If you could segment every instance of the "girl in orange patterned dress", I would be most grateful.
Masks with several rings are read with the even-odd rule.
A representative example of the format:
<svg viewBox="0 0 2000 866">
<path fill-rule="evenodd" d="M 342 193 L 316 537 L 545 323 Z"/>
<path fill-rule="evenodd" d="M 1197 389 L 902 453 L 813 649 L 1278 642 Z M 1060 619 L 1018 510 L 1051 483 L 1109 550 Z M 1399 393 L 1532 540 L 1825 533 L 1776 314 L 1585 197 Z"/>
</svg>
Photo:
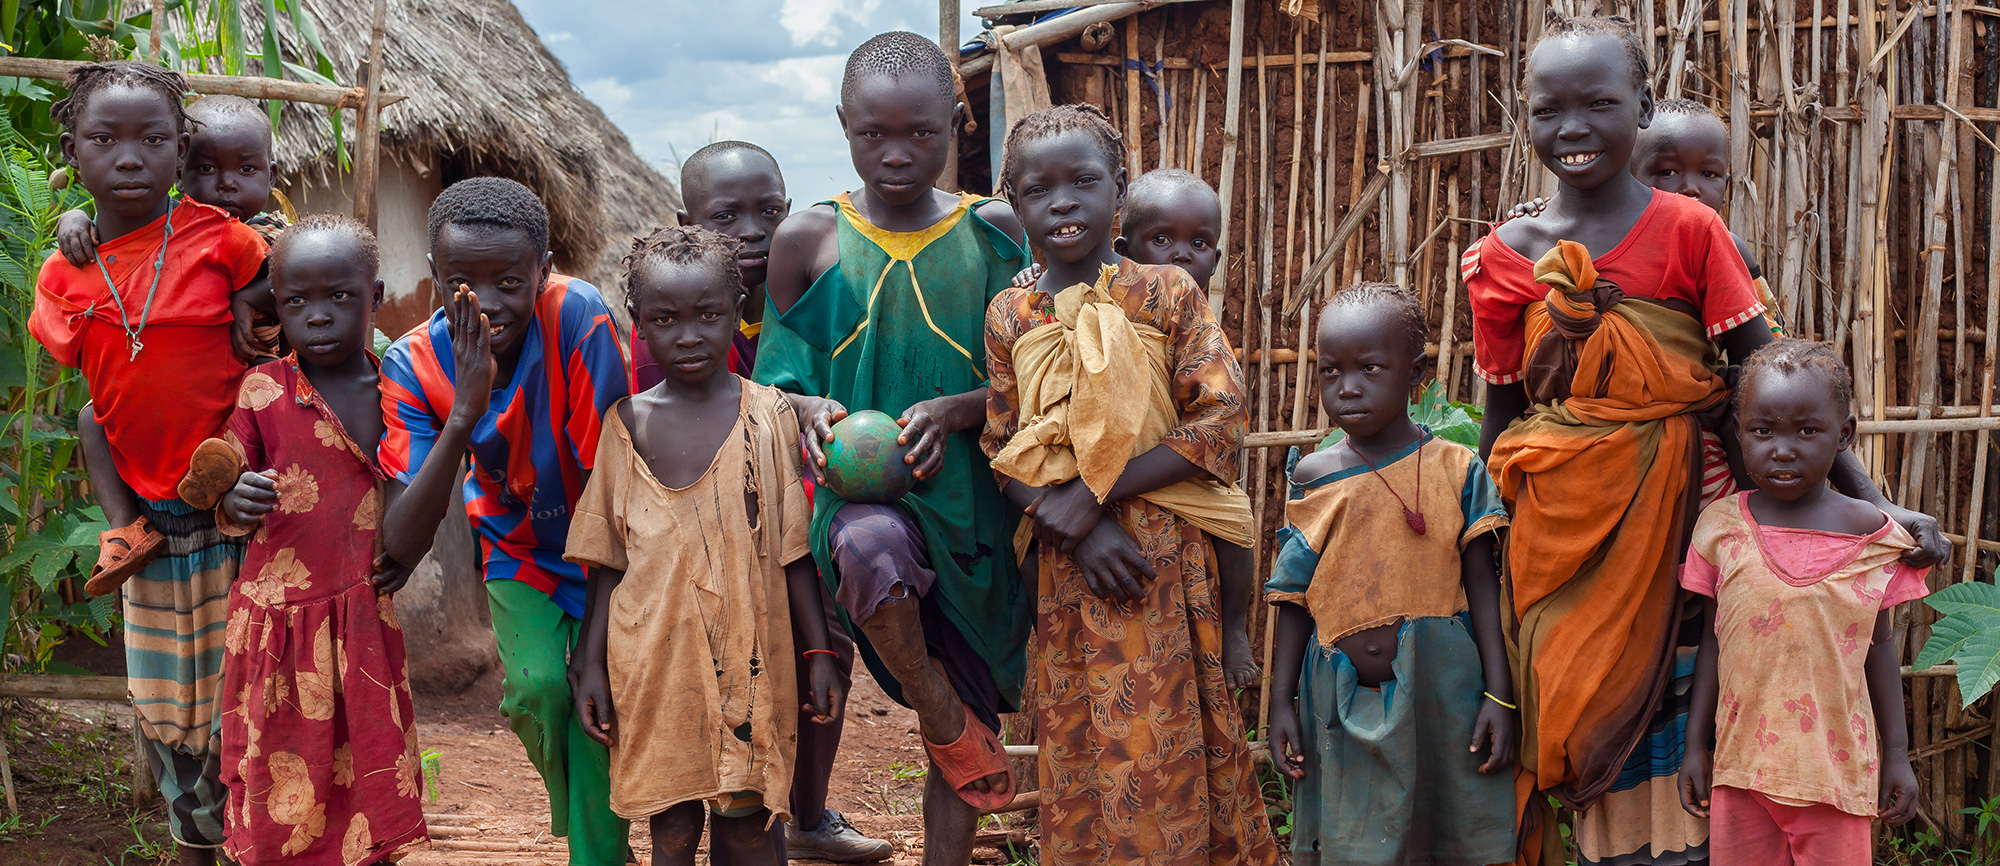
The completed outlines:
<svg viewBox="0 0 2000 866">
<path fill-rule="evenodd" d="M 1032 287 L 1011 287 L 993 298 L 987 313 L 988 418 L 982 442 L 1008 498 L 1031 515 L 1037 545 L 1042 831 L 1044 864 L 1271 864 L 1277 855 L 1239 715 L 1225 680 L 1216 556 L 1210 534 L 1249 545 L 1249 501 L 1235 484 L 1245 420 L 1242 373 L 1200 287 L 1178 266 L 1138 264 L 1115 253 L 1113 222 L 1126 188 L 1119 135 L 1089 106 L 1061 106 L 1029 115 L 1009 134 L 1004 176 L 1030 243 L 1045 254 L 1048 267 Z"/>
<path fill-rule="evenodd" d="M 198 507 L 216 506 L 218 524 L 227 533 L 252 535 L 239 580 L 231 587 L 225 644 L 221 777 L 232 793 L 225 814 L 227 854 L 244 865 L 357 866 L 394 859 L 428 840 L 420 799 L 423 785 L 403 643 L 391 596 L 409 572 L 379 555 L 377 536 L 383 511 L 375 451 L 382 434 L 377 361 L 369 350 L 373 313 L 382 297 L 376 242 L 366 228 L 346 217 L 313 216 L 283 235 L 270 258 L 279 315 L 292 354 L 252 370 L 243 381 L 224 440 L 207 440 L 197 450 L 182 494 Z"/>
</svg>

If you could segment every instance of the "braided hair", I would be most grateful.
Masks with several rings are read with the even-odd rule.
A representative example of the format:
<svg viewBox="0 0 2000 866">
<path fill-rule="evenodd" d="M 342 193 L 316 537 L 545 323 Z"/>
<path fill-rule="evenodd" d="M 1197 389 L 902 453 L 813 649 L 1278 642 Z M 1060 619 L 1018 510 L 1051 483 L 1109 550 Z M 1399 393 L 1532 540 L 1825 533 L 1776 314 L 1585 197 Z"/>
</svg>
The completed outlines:
<svg viewBox="0 0 2000 866">
<path fill-rule="evenodd" d="M 272 247 L 269 258 L 274 276 L 281 275 L 288 251 L 300 237 L 324 233 L 352 241 L 372 278 L 379 270 L 379 247 L 375 235 L 362 223 L 352 217 L 336 214 L 316 213 L 306 215 L 281 233 Z"/>
<path fill-rule="evenodd" d="M 1327 313 L 1339 309 L 1386 308 L 1394 319 L 1389 330 L 1393 333 L 1400 332 L 1411 355 L 1426 353 L 1427 325 L 1424 312 L 1415 293 L 1407 288 L 1390 283 L 1363 281 L 1336 293 L 1321 310 L 1321 322 L 1327 321 Z"/>
<path fill-rule="evenodd" d="M 114 86 L 125 86 L 154 93 L 169 105 L 175 117 L 177 133 L 189 133 L 199 124 L 187 114 L 183 101 L 187 88 L 186 80 L 180 73 L 150 63 L 127 60 L 84 64 L 69 71 L 63 81 L 69 95 L 53 103 L 49 109 L 51 119 L 73 134 L 76 123 L 93 97 Z"/>
<path fill-rule="evenodd" d="M 919 75 L 931 79 L 949 106 L 957 103 L 957 85 L 951 63 L 937 43 L 920 35 L 906 31 L 888 31 L 867 40 L 850 54 L 845 67 L 841 87 L 841 104 L 849 103 L 859 82 L 870 76 L 883 76 L 896 79 L 909 75 Z"/>
<path fill-rule="evenodd" d="M 1002 172 L 1002 193 L 1012 196 L 1014 182 L 1023 168 L 1019 156 L 1022 145 L 1030 141 L 1054 137 L 1065 133 L 1078 132 L 1089 136 L 1114 172 L 1124 168 L 1125 152 L 1122 137 L 1102 110 L 1093 105 L 1079 103 L 1048 107 L 1029 114 L 1014 125 L 1005 139 Z"/>
<path fill-rule="evenodd" d="M 1644 90 L 1650 82 L 1650 66 L 1647 60 L 1645 44 L 1632 20 L 1619 16 L 1564 16 L 1551 14 L 1544 27 L 1542 41 L 1564 36 L 1602 35 L 1619 39 L 1630 68 L 1631 81 L 1635 90 Z"/>
<path fill-rule="evenodd" d="M 656 229 L 646 236 L 634 239 L 630 251 L 622 260 L 626 281 L 625 304 L 628 313 L 634 320 L 638 319 L 639 276 L 649 264 L 689 265 L 708 262 L 719 269 L 724 287 L 732 290 L 739 299 L 744 293 L 742 274 L 736 258 L 742 242 L 723 234 L 700 226 L 669 226 Z"/>
<path fill-rule="evenodd" d="M 1850 371 L 1831 344 L 1796 338 L 1777 338 L 1751 354 L 1741 365 L 1738 387 L 1732 397 L 1739 412 L 1755 378 L 1753 372 L 1768 371 L 1789 375 L 1808 372 L 1823 378 L 1843 415 L 1852 409 L 1853 389 Z"/>
</svg>

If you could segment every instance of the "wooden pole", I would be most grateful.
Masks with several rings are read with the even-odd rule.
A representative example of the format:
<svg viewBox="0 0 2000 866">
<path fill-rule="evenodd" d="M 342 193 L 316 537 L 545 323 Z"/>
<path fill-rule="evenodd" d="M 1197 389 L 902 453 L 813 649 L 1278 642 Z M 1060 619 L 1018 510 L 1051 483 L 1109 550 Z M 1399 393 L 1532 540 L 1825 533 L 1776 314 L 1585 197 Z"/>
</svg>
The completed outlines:
<svg viewBox="0 0 2000 866">
<path fill-rule="evenodd" d="M 1251 303 L 1256 303 L 1259 323 L 1259 344 L 1266 357 L 1259 362 L 1252 387 L 1257 394 L 1258 408 L 1255 430 L 1270 430 L 1272 394 L 1269 355 L 1272 347 L 1273 313 L 1272 271 L 1274 255 L 1274 196 L 1271 165 L 1270 95 L 1264 46 L 1260 39 L 1257 60 L 1259 115 L 1259 181 L 1258 210 L 1263 214 L 1263 225 L 1259 227 L 1260 243 L 1259 291 L 1245 294 L 1244 316 L 1246 323 L 1251 317 Z M 1268 451 L 1259 451 L 1255 463 L 1253 505 L 1253 525 L 1255 533 L 1253 561 L 1262 570 L 1265 534 L 1262 529 L 1268 502 L 1267 482 L 1269 463 Z M 1263 670 L 1272 671 L 1275 626 L 1267 615 L 1264 629 Z M 1261 728 L 1268 717 L 1270 698 L 1268 675 L 1260 684 L 1257 723 L 1253 730 Z"/>
<path fill-rule="evenodd" d="M 151 0 L 150 16 L 149 55 L 157 61 L 163 59 L 163 38 L 164 20 L 166 16 L 165 0 Z M 11 807 L 12 793 L 10 776 L 8 794 Z M 266 26 L 276 26 L 268 22 Z"/>
<path fill-rule="evenodd" d="M 382 66 L 382 52 L 385 35 L 386 0 L 374 0 L 363 109 L 357 121 L 358 146 L 356 155 L 353 200 L 355 217 L 373 232 L 378 228 L 379 213 L 377 209 L 380 154 L 380 132 L 381 84 L 384 77 Z"/>
<path fill-rule="evenodd" d="M 185 73 L 184 77 L 193 92 L 209 95 L 232 95 L 252 99 L 269 99 L 342 108 L 359 108 L 366 96 L 361 87 L 341 87 L 259 76 L 231 76 Z M 61 82 L 71 70 L 86 62 L 41 58 L 8 56 L 0 58 L 0 75 Z M 382 107 L 407 99 L 403 94 L 385 94 L 378 96 Z"/>
<path fill-rule="evenodd" d="M 959 78 L 960 0 L 939 0 L 939 45 L 951 66 L 961 92 L 964 84 Z M 948 191 L 955 192 L 959 190 L 959 136 L 962 129 L 955 123 L 949 134 L 951 145 L 947 151 L 946 163 L 940 179 L 940 187 Z"/>
<path fill-rule="evenodd" d="M 1135 64 L 1141 62 L 1138 34 L 1141 17 L 1134 15 L 1124 20 L 1125 52 L 1125 132 L 1128 173 L 1130 177 L 1136 178 L 1144 172 L 1143 157 L 1141 111 L 1139 92 L 1141 85 L 1140 73 Z"/>
<path fill-rule="evenodd" d="M 1219 321 L 1223 316 L 1224 293 L 1229 267 L 1233 198 L 1232 194 L 1239 147 L 1243 61 L 1243 44 L 1246 0 L 1232 0 L 1229 37 L 1229 54 L 1225 96 L 1222 167 L 1219 194 L 1224 210 L 1218 248 L 1220 254 L 1218 264 L 1209 284 L 1210 304 L 1213 313 Z M 1245 323 L 1249 319 L 1246 308 Z"/>
</svg>

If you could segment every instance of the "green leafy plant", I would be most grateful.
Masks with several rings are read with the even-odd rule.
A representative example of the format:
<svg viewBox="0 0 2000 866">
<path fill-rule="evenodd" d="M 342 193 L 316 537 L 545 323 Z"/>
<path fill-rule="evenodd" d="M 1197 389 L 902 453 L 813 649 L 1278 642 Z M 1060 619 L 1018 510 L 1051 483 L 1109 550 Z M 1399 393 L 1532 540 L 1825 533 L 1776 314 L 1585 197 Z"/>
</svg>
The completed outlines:
<svg viewBox="0 0 2000 866">
<path fill-rule="evenodd" d="M 439 780 L 441 773 L 441 754 L 437 749 L 431 748 L 422 753 L 420 760 L 428 796 L 431 803 L 437 803 L 440 797 Z"/>
<path fill-rule="evenodd" d="M 2000 587 L 1993 583 L 1971 582 L 1948 586 L 1928 596 L 1924 601 L 1943 616 L 1932 625 L 1932 635 L 1911 665 L 1916 669 L 1929 668 L 1951 660 L 1958 665 L 1957 676 L 1962 704 L 1966 706 L 1986 695 L 2000 680 Z M 1996 570 L 1995 579 L 2000 581 L 2000 570 Z"/>
<path fill-rule="evenodd" d="M 0 609 L 8 613 L 0 651 L 25 657 L 29 669 L 46 669 L 54 647 L 73 629 L 95 638 L 118 621 L 113 598 L 85 600 L 73 582 L 95 558 L 97 533 L 105 527 L 101 513 L 86 497 L 75 433 L 76 413 L 89 397 L 78 372 L 58 366 L 28 333 L 27 322 L 34 303 L 34 276 L 55 246 L 53 225 L 61 212 L 88 202 L 80 189 L 52 190 L 49 181 L 51 162 L 26 137 L 0 117 L 0 312 L 6 324 L 0 331 L 0 495 Z"/>
<path fill-rule="evenodd" d="M 1482 414 L 1481 408 L 1475 405 L 1453 402 L 1446 398 L 1441 384 L 1433 380 L 1424 385 L 1415 401 L 1409 404 L 1408 413 L 1411 420 L 1426 427 L 1437 437 L 1476 449 L 1478 445 Z M 1335 429 L 1323 438 L 1316 449 L 1324 449 L 1342 440 L 1345 432 Z"/>
</svg>

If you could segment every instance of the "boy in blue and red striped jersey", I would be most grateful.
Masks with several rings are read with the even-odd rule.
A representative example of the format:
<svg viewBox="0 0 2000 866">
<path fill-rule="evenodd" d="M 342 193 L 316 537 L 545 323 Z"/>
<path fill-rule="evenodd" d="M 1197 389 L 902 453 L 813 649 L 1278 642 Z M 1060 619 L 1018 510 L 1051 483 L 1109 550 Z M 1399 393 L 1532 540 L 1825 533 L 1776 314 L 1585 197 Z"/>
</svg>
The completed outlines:
<svg viewBox="0 0 2000 866">
<path fill-rule="evenodd" d="M 552 272 L 547 211 L 532 191 L 513 181 L 489 177 L 464 180 L 443 191 L 430 209 L 429 236 L 433 280 L 453 297 L 424 324 L 399 339 L 382 358 L 384 438 L 378 456 L 390 479 L 383 535 L 385 554 L 396 562 L 417 563 L 430 546 L 449 505 L 452 484 L 462 481 L 468 514 L 480 542 L 488 599 L 505 676 L 502 710 L 542 776 L 550 796 L 552 833 L 571 837 L 570 863 L 615 866 L 627 860 L 629 828 L 610 811 L 607 749 L 586 736 L 574 715 L 566 664 L 584 613 L 585 583 L 581 567 L 562 560 L 573 507 L 595 462 L 600 423 L 608 407 L 628 394 L 624 359 L 610 312 L 594 286 Z M 472 471 L 461 480 L 458 465 L 469 452 Z"/>
</svg>

